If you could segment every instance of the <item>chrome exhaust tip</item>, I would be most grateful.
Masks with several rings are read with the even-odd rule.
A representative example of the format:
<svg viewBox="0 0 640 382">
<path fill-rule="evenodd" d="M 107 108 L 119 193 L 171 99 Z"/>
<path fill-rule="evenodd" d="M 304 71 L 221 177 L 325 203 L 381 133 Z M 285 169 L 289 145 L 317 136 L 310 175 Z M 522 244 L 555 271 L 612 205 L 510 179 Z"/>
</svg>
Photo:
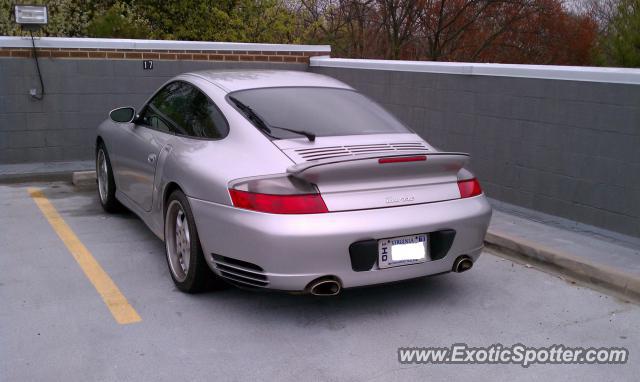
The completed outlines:
<svg viewBox="0 0 640 382">
<path fill-rule="evenodd" d="M 311 295 L 318 296 L 334 296 L 339 294 L 342 288 L 340 284 L 337 280 L 333 279 L 326 278 L 322 278 L 314 281 L 309 285 L 309 291 Z"/>
<path fill-rule="evenodd" d="M 473 266 L 473 262 L 470 257 L 466 255 L 462 255 L 457 258 L 454 262 L 452 270 L 455 272 L 460 273 L 464 272 L 472 268 Z"/>
</svg>

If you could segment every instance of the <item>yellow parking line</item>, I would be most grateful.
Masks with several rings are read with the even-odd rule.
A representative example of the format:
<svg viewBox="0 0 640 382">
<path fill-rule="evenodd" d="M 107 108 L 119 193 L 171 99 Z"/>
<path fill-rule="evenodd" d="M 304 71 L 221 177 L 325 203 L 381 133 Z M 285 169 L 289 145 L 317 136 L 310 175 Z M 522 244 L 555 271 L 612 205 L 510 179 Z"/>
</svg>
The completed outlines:
<svg viewBox="0 0 640 382">
<path fill-rule="evenodd" d="M 129 303 L 117 286 L 67 224 L 51 203 L 44 195 L 41 190 L 34 188 L 29 188 L 28 192 L 44 215 L 56 233 L 63 242 L 76 261 L 102 298 L 116 321 L 120 324 L 127 324 L 139 322 L 142 320 L 136 311 Z"/>
</svg>

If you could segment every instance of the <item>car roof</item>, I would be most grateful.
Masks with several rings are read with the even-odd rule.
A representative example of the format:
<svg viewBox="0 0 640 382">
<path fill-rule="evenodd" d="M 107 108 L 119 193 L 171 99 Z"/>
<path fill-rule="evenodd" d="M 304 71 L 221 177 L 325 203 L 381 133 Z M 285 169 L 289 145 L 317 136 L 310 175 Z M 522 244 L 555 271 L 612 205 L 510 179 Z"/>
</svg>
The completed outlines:
<svg viewBox="0 0 640 382">
<path fill-rule="evenodd" d="M 325 87 L 351 89 L 349 86 L 333 78 L 324 75 L 302 71 L 270 70 L 206 70 L 194 72 L 185 73 L 186 76 L 195 76 L 206 80 L 228 92 L 247 89 L 274 87 L 294 87 L 298 86 L 311 87 Z"/>
</svg>

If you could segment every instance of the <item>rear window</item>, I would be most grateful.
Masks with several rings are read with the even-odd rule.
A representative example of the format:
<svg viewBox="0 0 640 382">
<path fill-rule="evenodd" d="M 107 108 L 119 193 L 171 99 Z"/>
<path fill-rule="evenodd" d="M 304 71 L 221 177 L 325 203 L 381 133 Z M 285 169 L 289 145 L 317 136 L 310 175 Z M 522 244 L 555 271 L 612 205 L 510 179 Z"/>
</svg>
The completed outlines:
<svg viewBox="0 0 640 382">
<path fill-rule="evenodd" d="M 410 132 L 405 126 L 380 106 L 360 93 L 346 89 L 311 87 L 280 87 L 276 88 L 264 88 L 244 90 L 231 93 L 230 95 L 249 107 L 270 125 L 297 130 L 303 130 L 319 136 L 333 136 L 367 134 L 400 133 L 406 133 Z M 274 129 L 272 134 L 278 139 L 299 138 L 301 136 L 278 129 Z"/>
</svg>

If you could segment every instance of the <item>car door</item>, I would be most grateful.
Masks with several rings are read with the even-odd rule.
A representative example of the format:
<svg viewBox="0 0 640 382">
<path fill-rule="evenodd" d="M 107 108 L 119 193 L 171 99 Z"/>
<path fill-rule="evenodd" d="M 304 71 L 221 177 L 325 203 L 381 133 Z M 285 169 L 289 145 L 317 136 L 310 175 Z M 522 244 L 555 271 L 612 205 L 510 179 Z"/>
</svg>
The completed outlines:
<svg viewBox="0 0 640 382">
<path fill-rule="evenodd" d="M 185 106 L 188 101 L 180 82 L 172 82 L 161 89 L 143 108 L 135 122 L 129 127 L 120 147 L 115 149 L 119 152 L 119 161 L 120 169 L 118 178 L 120 191 L 145 211 L 150 211 L 153 203 L 153 191 L 157 160 L 161 151 L 169 142 L 176 132 L 176 126 L 181 125 Z"/>
</svg>

